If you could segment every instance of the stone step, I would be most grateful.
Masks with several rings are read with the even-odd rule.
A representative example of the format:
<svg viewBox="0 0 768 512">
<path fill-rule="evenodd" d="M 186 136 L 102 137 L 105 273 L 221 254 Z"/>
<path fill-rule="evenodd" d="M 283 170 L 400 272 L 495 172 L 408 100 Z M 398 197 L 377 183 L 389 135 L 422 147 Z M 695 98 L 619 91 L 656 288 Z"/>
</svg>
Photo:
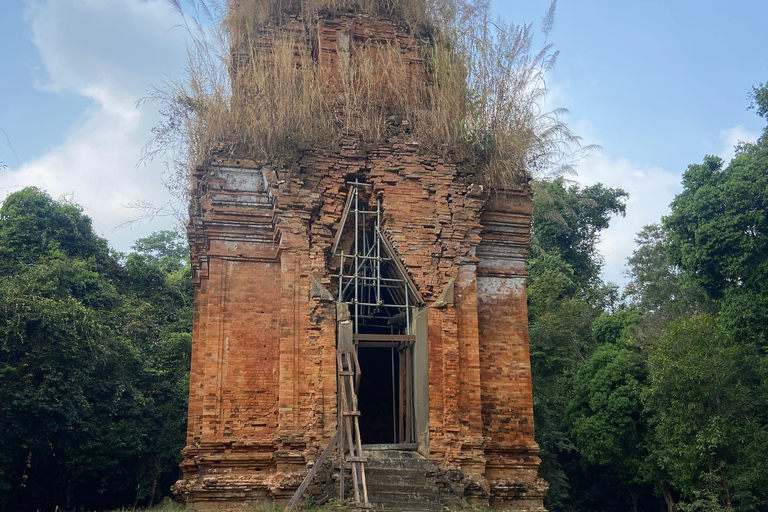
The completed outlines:
<svg viewBox="0 0 768 512">
<path fill-rule="evenodd" d="M 433 461 L 427 461 L 409 460 L 405 461 L 387 460 L 371 460 L 369 457 L 366 463 L 366 467 L 378 469 L 400 468 L 405 469 L 416 469 L 429 472 L 435 472 L 439 471 L 439 466 Z"/>
<path fill-rule="evenodd" d="M 363 450 L 366 455 L 379 460 L 384 460 L 388 459 L 397 460 L 405 460 L 409 459 L 416 460 L 426 460 L 421 454 L 414 450 L 401 450 L 385 448 L 386 449 L 378 449 L 374 447 L 377 445 L 363 445 Z"/>
<path fill-rule="evenodd" d="M 415 511 L 442 511 L 444 508 L 441 502 L 440 493 L 436 480 L 439 468 L 435 462 L 427 459 L 413 451 L 381 450 L 366 450 L 365 455 L 368 460 L 366 464 L 366 476 L 369 499 L 376 510 L 417 512 Z"/>
<path fill-rule="evenodd" d="M 434 481 L 430 482 L 412 482 L 414 481 L 403 482 L 402 479 L 387 481 L 376 479 L 371 480 L 368 476 L 366 479 L 369 492 L 398 492 L 408 494 L 417 494 L 434 495 L 439 494 L 439 490 Z"/>
<path fill-rule="evenodd" d="M 435 472 L 422 469 L 403 468 L 391 467 L 387 468 L 375 467 L 370 467 L 366 464 L 366 474 L 379 479 L 402 478 L 410 478 L 417 482 L 420 478 L 423 481 L 428 478 L 433 478 Z"/>
<path fill-rule="evenodd" d="M 405 459 L 401 460 L 388 458 L 386 459 L 379 458 L 366 454 L 367 462 L 365 466 L 375 468 L 380 468 L 384 469 L 389 468 L 419 469 L 432 472 L 439 471 L 439 465 L 434 461 L 422 459 Z"/>
<path fill-rule="evenodd" d="M 435 493 L 419 493 L 397 492 L 389 491 L 385 492 L 379 491 L 369 491 L 369 497 L 372 501 L 391 502 L 417 502 L 422 503 L 439 502 L 439 495 Z"/>
<path fill-rule="evenodd" d="M 445 509 L 442 504 L 438 502 L 420 503 L 408 502 L 397 502 L 371 501 L 373 510 L 379 510 L 407 512 L 430 512 L 441 511 Z"/>
<path fill-rule="evenodd" d="M 370 475 L 366 474 L 366 481 L 368 488 L 376 490 L 378 492 L 398 492 L 408 494 L 418 494 L 437 495 L 441 492 L 440 487 L 437 483 L 434 478 L 412 478 L 399 476 L 395 476 L 384 478 L 380 478 L 376 475 Z"/>
<path fill-rule="evenodd" d="M 412 462 L 422 462 L 430 463 L 435 462 L 427 459 L 416 451 L 404 450 L 367 450 L 363 449 L 364 454 L 372 460 L 385 462 L 388 461 L 394 461 L 399 463 Z"/>
</svg>

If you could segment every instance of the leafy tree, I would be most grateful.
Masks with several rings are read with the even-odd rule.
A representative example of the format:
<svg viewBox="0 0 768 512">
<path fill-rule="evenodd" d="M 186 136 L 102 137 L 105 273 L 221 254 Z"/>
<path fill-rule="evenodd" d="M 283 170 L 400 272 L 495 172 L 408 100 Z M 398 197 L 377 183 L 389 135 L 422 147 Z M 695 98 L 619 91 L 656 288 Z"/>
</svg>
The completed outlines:
<svg viewBox="0 0 768 512">
<path fill-rule="evenodd" d="M 541 447 L 543 476 L 553 482 L 546 506 L 553 511 L 613 511 L 666 509 L 670 512 L 717 512 L 768 509 L 768 299 L 768 240 L 766 233 L 768 197 L 768 137 L 764 134 L 756 144 L 740 144 L 735 158 L 726 166 L 717 157 L 707 157 L 702 164 L 689 166 L 683 177 L 684 190 L 672 202 L 672 213 L 659 224 L 645 227 L 637 236 L 638 247 L 629 261 L 628 305 L 616 306 L 616 292 L 599 280 L 600 259 L 594 244 L 612 214 L 623 212 L 623 196 L 616 190 L 589 191 L 591 200 L 583 198 L 587 189 L 568 187 L 561 183 L 537 184 L 532 253 L 527 265 L 530 275 L 528 295 L 537 438 Z M 768 86 L 761 84 L 750 95 L 759 115 L 768 118 Z M 581 209 L 585 201 L 596 209 Z"/>
<path fill-rule="evenodd" d="M 629 299 L 632 305 L 643 313 L 633 337 L 635 344 L 645 347 L 654 343 L 665 331 L 671 322 L 681 317 L 689 317 L 704 312 L 716 313 L 720 304 L 708 298 L 702 287 L 688 277 L 681 268 L 669 263 L 669 236 L 661 223 L 643 227 L 636 239 L 637 247 L 628 261 L 628 274 L 631 279 L 625 290 L 625 297 Z"/>
<path fill-rule="evenodd" d="M 564 180 L 562 178 L 549 182 L 538 182 L 534 183 L 535 201 L 533 220 L 532 257 L 536 257 L 546 254 L 559 255 L 565 263 L 570 264 L 579 287 L 586 288 L 588 283 L 599 278 L 601 260 L 596 248 L 600 232 L 609 226 L 610 217 L 617 214 L 624 215 L 626 210 L 625 201 L 628 195 L 623 189 L 606 188 L 602 183 L 583 188 L 576 185 L 567 186 Z"/>
<path fill-rule="evenodd" d="M 608 344 L 618 344 L 624 346 L 629 345 L 631 337 L 642 317 L 640 312 L 633 308 L 625 308 L 612 313 L 605 312 L 596 318 L 592 325 L 592 334 L 595 342 L 598 347 Z"/>
<path fill-rule="evenodd" d="M 692 318 L 677 320 L 651 350 L 649 362 L 650 385 L 645 400 L 648 411 L 653 415 L 654 438 L 652 446 L 654 461 L 669 475 L 670 483 L 690 502 L 708 502 L 719 507 L 711 510 L 742 510 L 761 509 L 768 505 L 768 427 L 766 412 L 768 396 L 762 371 L 764 360 L 746 345 L 733 341 L 712 315 L 702 314 Z"/>
<path fill-rule="evenodd" d="M 616 473 L 617 483 L 626 488 L 632 502 L 634 511 L 638 509 L 638 499 L 654 504 L 649 486 L 642 486 L 654 477 L 648 467 L 647 431 L 648 423 L 641 400 L 647 377 L 645 360 L 638 351 L 628 346 L 619 338 L 615 338 L 613 343 L 607 343 L 599 347 L 585 364 L 580 367 L 574 381 L 574 399 L 571 405 L 571 421 L 577 449 L 590 464 L 606 467 Z"/>
<path fill-rule="evenodd" d="M 132 247 L 133 251 L 137 254 L 146 256 L 157 262 L 171 267 L 176 270 L 180 269 L 189 258 L 189 248 L 186 241 L 176 231 L 164 230 L 152 234 L 144 238 L 138 239 Z"/>
<path fill-rule="evenodd" d="M 0 209 L 0 252 L 6 256 L 3 271 L 9 273 L 0 283 L 0 446 L 0 511 L 66 508 L 95 509 L 131 505 L 142 499 L 151 505 L 176 479 L 179 454 L 184 442 L 191 333 L 192 284 L 188 262 L 178 255 L 179 241 L 161 234 L 136 242 L 145 252 L 126 256 L 122 263 L 110 252 L 106 243 L 93 233 L 89 219 L 74 205 L 54 200 L 38 189 L 28 188 L 9 196 Z"/>
<path fill-rule="evenodd" d="M 0 209 L 0 274 L 8 276 L 28 265 L 34 264 L 54 253 L 59 253 L 71 258 L 91 259 L 100 271 L 114 271 L 116 267 L 114 260 L 110 257 L 107 243 L 93 232 L 91 221 L 88 217 L 82 214 L 82 209 L 76 205 L 55 201 L 46 193 L 34 187 L 29 187 L 7 196 Z"/>
<path fill-rule="evenodd" d="M 731 336 L 743 343 L 750 344 L 760 348 L 763 353 L 768 352 L 768 293 L 754 293 L 748 290 L 740 289 L 732 289 L 727 291 L 723 299 L 720 303 L 719 320 L 721 324 Z"/>
<path fill-rule="evenodd" d="M 628 275 L 631 279 L 626 288 L 625 293 L 643 312 L 656 312 L 667 309 L 668 304 L 682 297 L 681 271 L 678 267 L 671 265 L 668 260 L 668 237 L 663 227 L 659 224 L 646 225 L 637 235 L 635 242 L 637 246 L 632 255 L 628 260 Z"/>
<path fill-rule="evenodd" d="M 717 157 L 706 157 L 703 164 L 689 166 L 683 177 L 684 191 L 673 200 L 671 215 L 663 221 L 672 239 L 670 254 L 672 262 L 681 267 L 714 298 L 722 297 L 726 289 L 745 289 L 765 293 L 768 276 L 768 166 L 768 140 L 738 154 L 727 168 L 723 169 L 723 161 Z"/>
<path fill-rule="evenodd" d="M 534 395 L 534 408 L 537 440 L 541 449 L 540 456 L 542 460 L 540 475 L 549 482 L 548 507 L 555 510 L 569 500 L 568 478 L 563 467 L 562 456 L 573 448 L 565 417 L 569 398 L 570 377 L 588 352 L 590 344 L 590 325 L 594 314 L 587 302 L 578 296 L 572 268 L 557 255 L 544 255 L 529 260 L 530 282 L 528 289 L 530 347 Z"/>
<path fill-rule="evenodd" d="M 756 144 L 740 144 L 734 158 L 727 166 L 717 157 L 706 156 L 703 164 L 690 165 L 683 178 L 684 191 L 676 197 L 672 204 L 672 212 L 663 222 L 669 237 L 669 259 L 683 270 L 688 280 L 701 286 L 710 297 L 719 301 L 721 307 L 720 318 L 724 325 L 741 339 L 768 349 L 768 326 L 765 309 L 768 304 L 768 178 L 768 139 L 764 135 Z M 752 90 L 753 106 L 761 116 L 766 117 L 768 110 L 768 89 L 762 84 Z"/>
<path fill-rule="evenodd" d="M 0 454 L 0 491 L 8 491 L 20 486 L 35 497 L 43 497 L 48 491 L 37 478 L 29 479 L 40 469 L 44 472 L 56 471 L 52 476 L 60 478 L 57 461 L 68 433 L 75 429 L 90 405 L 85 395 L 96 362 L 102 354 L 98 343 L 103 327 L 90 311 L 75 299 L 32 297 L 24 293 L 23 289 L 5 280 L 0 286 L 0 322 L 2 326 L 2 345 L 0 349 L 0 430 L 4 447 Z M 4 494 L 0 507 L 8 505 L 9 494 Z"/>
<path fill-rule="evenodd" d="M 753 87 L 751 93 L 749 94 L 750 102 L 749 108 L 756 109 L 758 115 L 768 120 L 768 83 L 761 83 L 759 86 Z"/>
<path fill-rule="evenodd" d="M 574 502 L 574 492 L 586 494 L 582 488 L 572 489 L 569 482 L 581 477 L 580 455 L 576 452 L 568 416 L 572 393 L 573 377 L 596 348 L 591 326 L 594 319 L 616 299 L 616 288 L 599 280 L 601 262 L 596 247 L 600 230 L 607 228 L 611 215 L 624 212 L 625 192 L 597 185 L 583 189 L 576 186 L 567 187 L 562 179 L 552 183 L 536 183 L 532 251 L 526 266 L 530 274 L 528 289 L 529 326 L 536 429 L 542 462 L 540 474 L 551 483 L 546 506 L 551 510 L 562 510 Z"/>
</svg>

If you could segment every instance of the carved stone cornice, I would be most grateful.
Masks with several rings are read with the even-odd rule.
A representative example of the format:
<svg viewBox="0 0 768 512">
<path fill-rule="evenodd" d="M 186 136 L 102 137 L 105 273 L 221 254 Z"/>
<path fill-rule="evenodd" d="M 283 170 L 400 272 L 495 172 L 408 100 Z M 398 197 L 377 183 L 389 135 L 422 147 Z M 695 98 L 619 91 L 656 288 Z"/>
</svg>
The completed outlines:
<svg viewBox="0 0 768 512">
<path fill-rule="evenodd" d="M 480 259 L 477 272 L 479 277 L 491 277 L 506 278 L 527 276 L 525 269 L 525 261 L 529 254 L 531 219 L 533 204 L 530 187 L 525 186 L 492 192 L 486 203 L 480 216 L 481 230 L 481 241 L 477 248 L 476 255 Z"/>
<path fill-rule="evenodd" d="M 277 221 L 274 198 L 270 192 L 266 171 L 251 160 L 217 159 L 196 169 L 192 176 L 193 190 L 189 208 L 190 220 L 187 229 L 190 247 L 194 283 L 199 284 L 200 280 L 208 278 L 208 266 L 211 258 L 241 261 L 277 261 L 279 257 L 280 230 L 276 227 Z"/>
</svg>

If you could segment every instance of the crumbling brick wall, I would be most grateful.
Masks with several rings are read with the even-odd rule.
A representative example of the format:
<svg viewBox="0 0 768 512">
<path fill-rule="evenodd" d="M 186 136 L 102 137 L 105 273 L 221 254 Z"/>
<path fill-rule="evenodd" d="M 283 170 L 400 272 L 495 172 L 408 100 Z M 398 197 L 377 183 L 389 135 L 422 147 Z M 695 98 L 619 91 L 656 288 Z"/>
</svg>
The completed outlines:
<svg viewBox="0 0 768 512">
<path fill-rule="evenodd" d="M 423 454 L 472 479 L 476 497 L 495 506 L 540 510 L 546 486 L 536 477 L 539 461 L 534 436 L 524 268 L 529 238 L 532 203 L 527 183 L 515 189 L 489 193 L 458 165 L 424 152 L 403 134 L 394 134 L 388 141 L 364 150 L 352 136 L 336 150 L 306 151 L 291 169 L 250 160 L 215 158 L 194 173 L 189 232 L 194 277 L 195 303 L 188 436 L 182 464 L 183 476 L 174 491 L 195 509 L 227 509 L 291 497 L 308 465 L 328 443 L 337 428 L 336 363 L 336 305 L 332 299 L 338 263 L 331 253 L 352 179 L 371 184 L 369 201 L 383 200 L 382 227 L 427 306 L 428 358 L 428 439 L 418 447 Z M 319 26 L 318 61 L 332 77 L 344 48 L 338 33 L 353 34 L 352 41 L 393 38 L 397 31 L 392 24 L 347 18 Z M 411 60 L 418 64 L 417 47 L 403 44 Z"/>
</svg>

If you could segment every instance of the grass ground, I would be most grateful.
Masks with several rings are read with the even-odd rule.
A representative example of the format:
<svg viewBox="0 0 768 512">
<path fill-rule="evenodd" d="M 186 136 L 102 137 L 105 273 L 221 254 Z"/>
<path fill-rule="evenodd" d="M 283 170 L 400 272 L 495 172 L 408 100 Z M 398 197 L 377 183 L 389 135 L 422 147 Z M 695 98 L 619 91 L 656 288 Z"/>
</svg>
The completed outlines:
<svg viewBox="0 0 768 512">
<path fill-rule="evenodd" d="M 180 512 L 185 510 L 184 506 L 168 499 L 155 506 L 150 508 L 124 508 L 113 510 L 107 512 Z M 345 510 L 351 510 L 351 508 L 347 508 L 338 503 L 333 502 L 322 506 L 309 506 L 311 505 L 300 506 L 293 510 L 297 512 L 339 512 Z M 246 509 L 242 512 L 282 512 L 285 507 L 271 506 L 265 506 L 263 507 L 257 507 Z"/>
<path fill-rule="evenodd" d="M 184 506 L 173 502 L 165 502 L 151 508 L 127 508 L 117 509 L 109 512 L 180 512 L 185 510 Z M 337 503 L 332 503 L 321 506 L 310 506 L 308 505 L 296 507 L 295 512 L 333 512 L 350 511 L 355 510 L 351 506 L 345 507 Z M 242 510 L 244 512 L 282 512 L 285 507 L 266 507 L 254 508 Z M 489 508 L 477 508 L 473 512 L 493 512 Z"/>
</svg>

